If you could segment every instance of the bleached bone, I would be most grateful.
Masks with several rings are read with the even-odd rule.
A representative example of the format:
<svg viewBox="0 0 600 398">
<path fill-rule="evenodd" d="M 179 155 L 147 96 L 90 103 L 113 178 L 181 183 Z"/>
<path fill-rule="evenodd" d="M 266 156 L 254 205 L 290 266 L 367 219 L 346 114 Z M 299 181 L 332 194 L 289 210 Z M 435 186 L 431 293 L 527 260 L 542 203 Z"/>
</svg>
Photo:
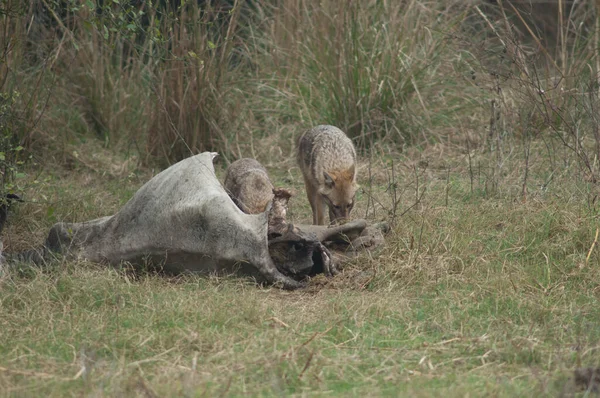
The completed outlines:
<svg viewBox="0 0 600 398">
<path fill-rule="evenodd" d="M 303 224 L 297 225 L 295 227 L 307 233 L 314 233 L 319 241 L 323 242 L 336 241 L 345 241 L 352 240 L 360 235 L 363 230 L 367 227 L 367 221 L 360 219 L 354 220 L 341 225 L 334 225 L 327 227 L 327 226 Z"/>
<path fill-rule="evenodd" d="M 390 227 L 387 222 L 383 222 L 370 225 L 369 226 L 365 220 L 359 219 L 340 225 L 336 225 L 328 227 L 316 225 L 296 225 L 295 228 L 306 233 L 313 233 L 319 241 L 326 245 L 329 250 L 330 261 L 338 266 L 342 263 L 347 261 L 357 255 L 362 251 L 367 250 L 371 251 L 385 244 L 384 234 L 390 231 Z M 315 263 L 315 267 L 312 272 L 317 273 L 321 271 L 320 263 Z"/>
</svg>

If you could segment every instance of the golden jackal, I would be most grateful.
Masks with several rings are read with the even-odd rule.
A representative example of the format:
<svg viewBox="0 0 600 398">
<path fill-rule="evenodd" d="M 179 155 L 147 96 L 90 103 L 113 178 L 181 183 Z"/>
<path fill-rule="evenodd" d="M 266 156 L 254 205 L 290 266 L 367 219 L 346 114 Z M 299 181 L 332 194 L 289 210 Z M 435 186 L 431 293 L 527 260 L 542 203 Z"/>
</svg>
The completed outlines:
<svg viewBox="0 0 600 398">
<path fill-rule="evenodd" d="M 356 181 L 356 151 L 350 139 L 337 127 L 326 125 L 320 125 L 306 132 L 297 141 L 297 160 L 304 177 L 307 194 L 313 213 L 313 223 L 319 225 L 325 225 L 325 204 L 329 209 L 329 216 L 332 223 L 348 217 L 353 207 L 355 194 L 358 188 Z"/>
<path fill-rule="evenodd" d="M 288 202 L 292 195 L 292 192 L 284 188 L 274 188 L 270 180 L 266 169 L 256 160 L 249 158 L 244 158 L 231 163 L 226 172 L 224 186 L 229 195 L 236 205 L 244 212 L 248 214 L 258 214 L 264 212 L 271 203 L 268 221 L 269 228 L 268 229 L 269 237 L 273 234 L 283 234 L 287 227 L 286 215 L 287 215 Z"/>
<path fill-rule="evenodd" d="M 273 186 L 266 170 L 259 162 L 254 159 L 248 158 L 243 158 L 232 163 L 227 169 L 224 182 L 224 187 L 238 207 L 247 214 L 256 214 L 264 212 L 274 196 L 273 191 Z"/>
</svg>

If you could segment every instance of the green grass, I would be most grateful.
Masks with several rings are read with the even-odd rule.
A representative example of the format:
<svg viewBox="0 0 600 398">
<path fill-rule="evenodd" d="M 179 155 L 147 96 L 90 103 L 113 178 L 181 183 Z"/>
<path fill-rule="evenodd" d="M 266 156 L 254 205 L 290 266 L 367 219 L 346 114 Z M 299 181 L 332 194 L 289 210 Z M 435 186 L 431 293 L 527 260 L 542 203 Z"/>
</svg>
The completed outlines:
<svg viewBox="0 0 600 398">
<path fill-rule="evenodd" d="M 598 60 L 597 10 L 592 2 L 578 2 L 561 16 L 550 7 L 541 20 L 533 13 L 489 6 L 489 2 L 359 1 L 342 8 L 339 1 L 303 2 L 241 2 L 232 10 L 192 6 L 162 10 L 147 3 L 135 9 L 129 2 L 103 1 L 101 14 L 90 1 L 73 1 L 67 13 L 57 1 L 46 2 L 59 14 L 49 16 L 49 26 L 36 25 L 37 14 L 15 1 L 0 5 L 0 116 L 2 188 L 22 194 L 26 202 L 16 205 L 1 236 L 6 251 L 24 250 L 42 243 L 50 227 L 57 221 L 78 222 L 115 213 L 144 182 L 166 165 L 204 149 L 218 149 L 217 174 L 222 178 L 225 165 L 239 157 L 255 157 L 267 167 L 275 185 L 295 190 L 288 215 L 296 223 L 312 219 L 299 171 L 294 162 L 294 139 L 307 128 L 324 123 L 338 125 L 354 138 L 359 148 L 359 191 L 353 216 L 393 223 L 384 248 L 349 261 L 336 278 L 315 277 L 305 289 L 288 293 L 236 277 L 167 277 L 150 273 L 137 274 L 83 262 L 60 260 L 45 269 L 23 269 L 0 279 L 0 395 L 11 396 L 408 396 L 555 396 L 574 392 L 569 378 L 577 367 L 600 366 L 600 249 L 595 242 L 599 219 Z M 536 37 L 536 23 L 561 20 L 554 37 Z"/>
<path fill-rule="evenodd" d="M 538 319 L 537 312 L 549 312 L 547 301 L 524 298 L 501 299 L 478 288 L 460 288 L 444 285 L 432 287 L 433 293 L 425 294 L 419 289 L 362 292 L 340 289 L 310 293 L 263 290 L 237 282 L 188 279 L 174 283 L 150 276 L 129 284 L 116 272 L 85 268 L 3 285 L 3 338 L 11 342 L 2 348 L 3 365 L 10 369 L 44 372 L 43 378 L 3 372 L 5 387 L 17 386 L 57 395 L 87 393 L 97 390 L 107 394 L 126 393 L 134 385 L 142 383 L 159 395 L 217 393 L 281 394 L 331 392 L 376 395 L 401 391 L 409 394 L 435 395 L 442 390 L 466 391 L 483 382 L 487 392 L 527 395 L 541 393 L 553 376 L 574 361 L 574 354 L 567 345 L 576 344 L 571 333 L 547 333 L 548 324 Z M 568 311 L 551 316 L 553 323 L 560 318 L 560 329 L 578 329 L 585 318 L 565 319 L 573 314 Z M 62 380 L 76 375 L 83 363 L 89 367 L 89 373 L 74 381 Z M 597 311 L 593 311 L 586 320 L 597 319 Z M 515 375 L 523 379 L 516 383 L 509 382 Z M 489 382 L 490 375 L 497 377 L 496 382 Z M 598 339 L 595 333 L 584 338 Z"/>
<path fill-rule="evenodd" d="M 420 203 L 398 218 L 384 249 L 346 263 L 343 274 L 332 279 L 316 278 L 303 290 L 288 292 L 258 286 L 244 278 L 187 277 L 171 278 L 153 274 L 135 275 L 89 263 L 63 262 L 46 269 L 12 274 L 0 281 L 0 388 L 6 395 L 100 395 L 175 396 L 256 395 L 481 396 L 554 396 L 573 389 L 567 380 L 575 366 L 600 366 L 597 347 L 600 336 L 600 261 L 597 247 L 585 263 L 597 226 L 597 209 L 591 208 L 582 193 L 591 188 L 587 183 L 565 179 L 555 182 L 551 191 L 530 193 L 527 201 L 515 200 L 519 179 L 502 179 L 499 192 L 491 196 L 471 196 L 469 174 L 460 156 L 444 159 L 451 171 L 451 187 L 446 198 L 447 173 L 432 159 L 420 185 L 428 188 Z M 17 208 L 5 233 L 7 243 L 19 247 L 36 244 L 26 225 L 37 220 L 34 237 L 40 241 L 55 218 L 84 220 L 116 211 L 150 174 L 144 171 L 125 182 L 80 165 L 70 172 L 48 171 L 37 178 L 42 182 L 27 192 L 27 199 L 47 197 L 49 203 L 24 203 Z M 285 166 L 271 169 L 277 185 L 291 186 L 298 192 L 292 203 L 294 221 L 305 221 L 311 217 L 298 174 L 291 159 Z M 415 197 L 408 158 L 396 158 L 400 212 L 412 205 Z M 386 171 L 383 161 L 375 161 L 373 190 L 379 190 L 375 218 L 382 218 L 392 202 L 383 182 Z M 362 193 L 355 214 L 365 213 L 367 193 Z M 52 217 L 43 217 L 50 202 L 55 209 Z M 361 167 L 361 186 L 369 186 Z M 532 191 L 539 181 L 531 180 Z"/>
</svg>

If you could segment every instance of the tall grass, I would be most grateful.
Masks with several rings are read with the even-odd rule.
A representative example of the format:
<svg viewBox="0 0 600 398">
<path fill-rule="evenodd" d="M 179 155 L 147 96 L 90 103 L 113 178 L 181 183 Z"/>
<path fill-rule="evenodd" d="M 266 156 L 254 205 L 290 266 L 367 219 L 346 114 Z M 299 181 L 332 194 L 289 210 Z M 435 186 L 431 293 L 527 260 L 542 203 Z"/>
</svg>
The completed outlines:
<svg viewBox="0 0 600 398">
<path fill-rule="evenodd" d="M 282 1 L 268 2 L 258 9 L 264 21 L 253 34 L 260 63 L 273 67 L 272 80 L 262 83 L 272 88 L 271 92 L 281 94 L 279 112 L 287 114 L 305 126 L 323 123 L 338 125 L 352 137 L 364 143 L 369 143 L 387 136 L 401 142 L 416 142 L 419 137 L 419 128 L 434 116 L 430 108 L 432 91 L 444 77 L 440 69 L 452 55 L 442 32 L 462 20 L 462 7 L 459 2 L 444 3 L 409 0 L 394 2 L 366 1 L 337 2 L 329 1 L 316 3 L 307 1 L 289 2 Z"/>
<path fill-rule="evenodd" d="M 293 132 L 320 123 L 336 124 L 364 144 L 387 136 L 402 144 L 438 140 L 432 128 L 441 118 L 431 107 L 439 98 L 438 87 L 447 77 L 444 71 L 453 53 L 443 33 L 463 20 L 465 7 L 461 2 L 443 3 L 411 0 L 397 2 L 355 1 L 345 4 L 330 0 L 318 3 L 303 1 L 234 2 L 231 7 L 188 1 L 177 7 L 109 1 L 92 5 L 83 1 L 70 2 L 68 8 L 58 0 L 35 2 L 20 19 L 27 29 L 18 34 L 37 53 L 52 55 L 56 83 L 52 90 L 52 100 L 35 138 L 43 145 L 55 148 L 65 161 L 73 147 L 83 140 L 98 139 L 107 147 L 135 149 L 143 159 L 172 162 L 201 150 L 217 150 L 227 155 L 244 152 L 240 149 L 257 137 L 271 135 L 285 124 Z"/>
<path fill-rule="evenodd" d="M 96 138 L 108 148 L 133 150 L 148 161 L 172 162 L 202 150 L 228 150 L 227 134 L 237 108 L 231 106 L 228 96 L 236 69 L 231 59 L 236 41 L 236 25 L 240 8 L 236 5 L 230 12 L 208 5 L 202 8 L 193 2 L 186 2 L 178 7 L 108 1 L 96 4 L 83 1 L 68 3 L 41 0 L 34 2 L 16 19 L 25 27 L 12 35 L 22 41 L 23 47 L 31 52 L 14 67 L 27 70 L 40 62 L 38 53 L 51 59 L 54 83 L 51 91 L 52 99 L 32 140 L 40 144 L 35 149 L 48 148 L 61 161 L 72 159 L 70 152 L 83 141 Z"/>
<path fill-rule="evenodd" d="M 537 25 L 539 19 L 531 12 L 504 2 L 495 7 L 474 6 L 469 15 L 469 25 L 477 30 L 485 30 L 487 35 L 473 36 L 474 30 L 462 31 L 453 35 L 463 62 L 471 71 L 464 76 L 462 83 L 465 93 L 481 90 L 479 94 L 467 96 L 476 108 L 480 108 L 478 141 L 474 146 L 472 139 L 463 146 L 469 153 L 481 142 L 483 150 L 490 155 L 484 161 L 489 168 L 496 186 L 499 179 L 508 177 L 504 170 L 510 161 L 522 164 L 522 196 L 526 199 L 532 167 L 548 178 L 542 189 L 546 189 L 556 175 L 571 165 L 576 177 L 592 182 L 598 181 L 599 170 L 598 99 L 599 60 L 597 48 L 598 38 L 597 27 L 598 10 L 594 4 L 587 2 L 568 3 L 559 0 L 553 9 L 556 22 L 555 37 L 542 37 L 543 27 Z M 544 143 L 532 150 L 535 141 Z"/>
<path fill-rule="evenodd" d="M 41 59 L 38 65 L 23 69 L 24 59 L 29 56 L 24 39 L 26 29 L 25 16 L 27 12 L 26 5 L 18 1 L 7 0 L 0 3 L 0 194 L 4 195 L 8 191 L 17 190 L 14 179 L 20 177 L 23 162 L 28 156 L 24 150 L 32 141 L 34 132 L 37 128 L 49 101 L 48 91 L 51 85 L 51 69 L 54 63 L 49 55 Z"/>
<path fill-rule="evenodd" d="M 31 133 L 27 146 L 34 153 L 43 153 L 45 162 L 53 157 L 61 163 L 73 161 L 72 151 L 84 141 L 97 140 L 107 147 L 127 143 L 147 128 L 145 120 L 149 90 L 145 89 L 141 83 L 148 62 L 140 57 L 130 41 L 136 36 L 114 27 L 119 14 L 110 18 L 87 7 L 84 2 L 67 4 L 57 1 L 43 1 L 30 2 L 21 20 L 24 26 L 22 34 L 18 36 L 25 54 L 16 67 L 23 70 L 25 76 L 32 75 L 41 66 L 49 72 L 39 78 L 48 89 L 42 91 L 30 86 L 26 89 L 32 93 L 46 94 L 49 100 L 42 112 L 29 104 L 26 108 L 39 113 L 39 125 Z"/>
<path fill-rule="evenodd" d="M 148 150 L 150 154 L 170 159 L 179 159 L 204 150 L 215 150 L 229 152 L 231 129 L 239 115 L 237 108 L 235 86 L 244 65 L 233 58 L 236 46 L 240 46 L 237 26 L 241 7 L 236 3 L 228 13 L 207 6 L 202 8 L 195 4 L 188 7 L 181 7 L 175 21 L 163 21 L 160 28 L 167 36 L 165 41 L 170 48 L 168 58 L 162 61 L 161 67 L 157 70 L 153 90 L 157 100 L 156 107 L 151 113 L 148 140 Z"/>
<path fill-rule="evenodd" d="M 408 0 L 389 2 L 370 0 L 345 3 L 329 0 L 317 3 L 306 1 L 235 1 L 229 6 L 187 1 L 177 6 L 107 1 L 90 6 L 90 2 L 74 1 L 65 13 L 59 1 L 38 0 L 13 22 L 23 27 L 10 34 L 23 42 L 23 56 L 14 60 L 13 70 L 23 70 L 22 76 L 34 77 L 41 60 L 47 59 L 53 68 L 39 84 L 46 84 L 51 98 L 42 116 L 32 105 L 24 108 L 38 114 L 39 128 L 31 130 L 25 143 L 27 147 L 48 148 L 59 160 L 68 161 L 74 148 L 82 141 L 99 140 L 107 147 L 135 152 L 147 162 L 171 163 L 198 151 L 213 150 L 233 158 L 253 150 L 254 138 L 271 137 L 271 141 L 287 146 L 302 129 L 321 123 L 339 125 L 361 146 L 388 139 L 396 147 L 454 140 L 466 144 L 468 152 L 485 142 L 495 155 L 494 163 L 501 164 L 514 153 L 513 138 L 520 144 L 542 136 L 555 146 L 568 148 L 588 175 L 594 175 L 600 148 L 597 118 L 597 35 L 593 31 L 596 10 L 591 3 L 580 2 L 568 8 L 559 1 L 557 40 L 542 40 L 533 18 L 503 2 L 504 8 L 475 3 Z M 35 98 L 43 91 L 30 86 Z"/>
</svg>

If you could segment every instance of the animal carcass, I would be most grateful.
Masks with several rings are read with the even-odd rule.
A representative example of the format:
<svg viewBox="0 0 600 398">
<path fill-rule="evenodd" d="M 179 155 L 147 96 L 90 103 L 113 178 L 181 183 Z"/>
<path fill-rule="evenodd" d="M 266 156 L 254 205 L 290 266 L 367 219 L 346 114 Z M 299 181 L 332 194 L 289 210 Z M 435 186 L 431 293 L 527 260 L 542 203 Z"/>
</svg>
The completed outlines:
<svg viewBox="0 0 600 398">
<path fill-rule="evenodd" d="M 216 177 L 212 161 L 217 154 L 206 152 L 181 161 L 158 174 L 139 189 L 129 202 L 115 215 L 81 223 L 58 223 L 52 227 L 44 246 L 36 251 L 39 261 L 50 251 L 64 253 L 92 261 L 116 264 L 125 261 L 133 264 L 146 263 L 159 264 L 165 271 L 176 272 L 186 271 L 206 273 L 240 272 L 288 289 L 297 288 L 304 285 L 290 276 L 295 276 L 299 279 L 310 273 L 314 261 L 330 261 L 325 253 L 318 252 L 322 246 L 314 234 L 295 231 L 293 227 L 289 228 L 269 244 L 267 234 L 269 210 L 257 215 L 244 214 L 232 201 Z M 34 258 L 30 253 L 6 254 L 8 262 Z"/>
<path fill-rule="evenodd" d="M 343 225 L 330 228 L 322 226 L 295 226 L 277 218 L 286 216 L 281 210 L 271 211 L 271 205 L 262 213 L 253 215 L 242 212 L 230 198 L 216 177 L 212 161 L 216 154 L 207 152 L 183 160 L 158 174 L 140 188 L 128 203 L 115 215 L 80 223 L 57 223 L 51 229 L 44 245 L 36 249 L 18 253 L 0 253 L 0 270 L 18 262 L 42 263 L 54 252 L 96 262 L 115 264 L 125 262 L 158 266 L 167 272 L 238 273 L 253 276 L 258 280 L 269 282 L 286 289 L 300 288 L 306 276 L 322 272 L 329 276 L 336 272 L 329 253 L 322 243 L 328 241 L 347 241 L 348 237 L 363 235 L 369 229 L 364 220 L 356 220 Z M 285 205 L 289 196 L 285 193 L 276 204 Z M 269 216 L 275 227 L 269 240 Z"/>
</svg>

